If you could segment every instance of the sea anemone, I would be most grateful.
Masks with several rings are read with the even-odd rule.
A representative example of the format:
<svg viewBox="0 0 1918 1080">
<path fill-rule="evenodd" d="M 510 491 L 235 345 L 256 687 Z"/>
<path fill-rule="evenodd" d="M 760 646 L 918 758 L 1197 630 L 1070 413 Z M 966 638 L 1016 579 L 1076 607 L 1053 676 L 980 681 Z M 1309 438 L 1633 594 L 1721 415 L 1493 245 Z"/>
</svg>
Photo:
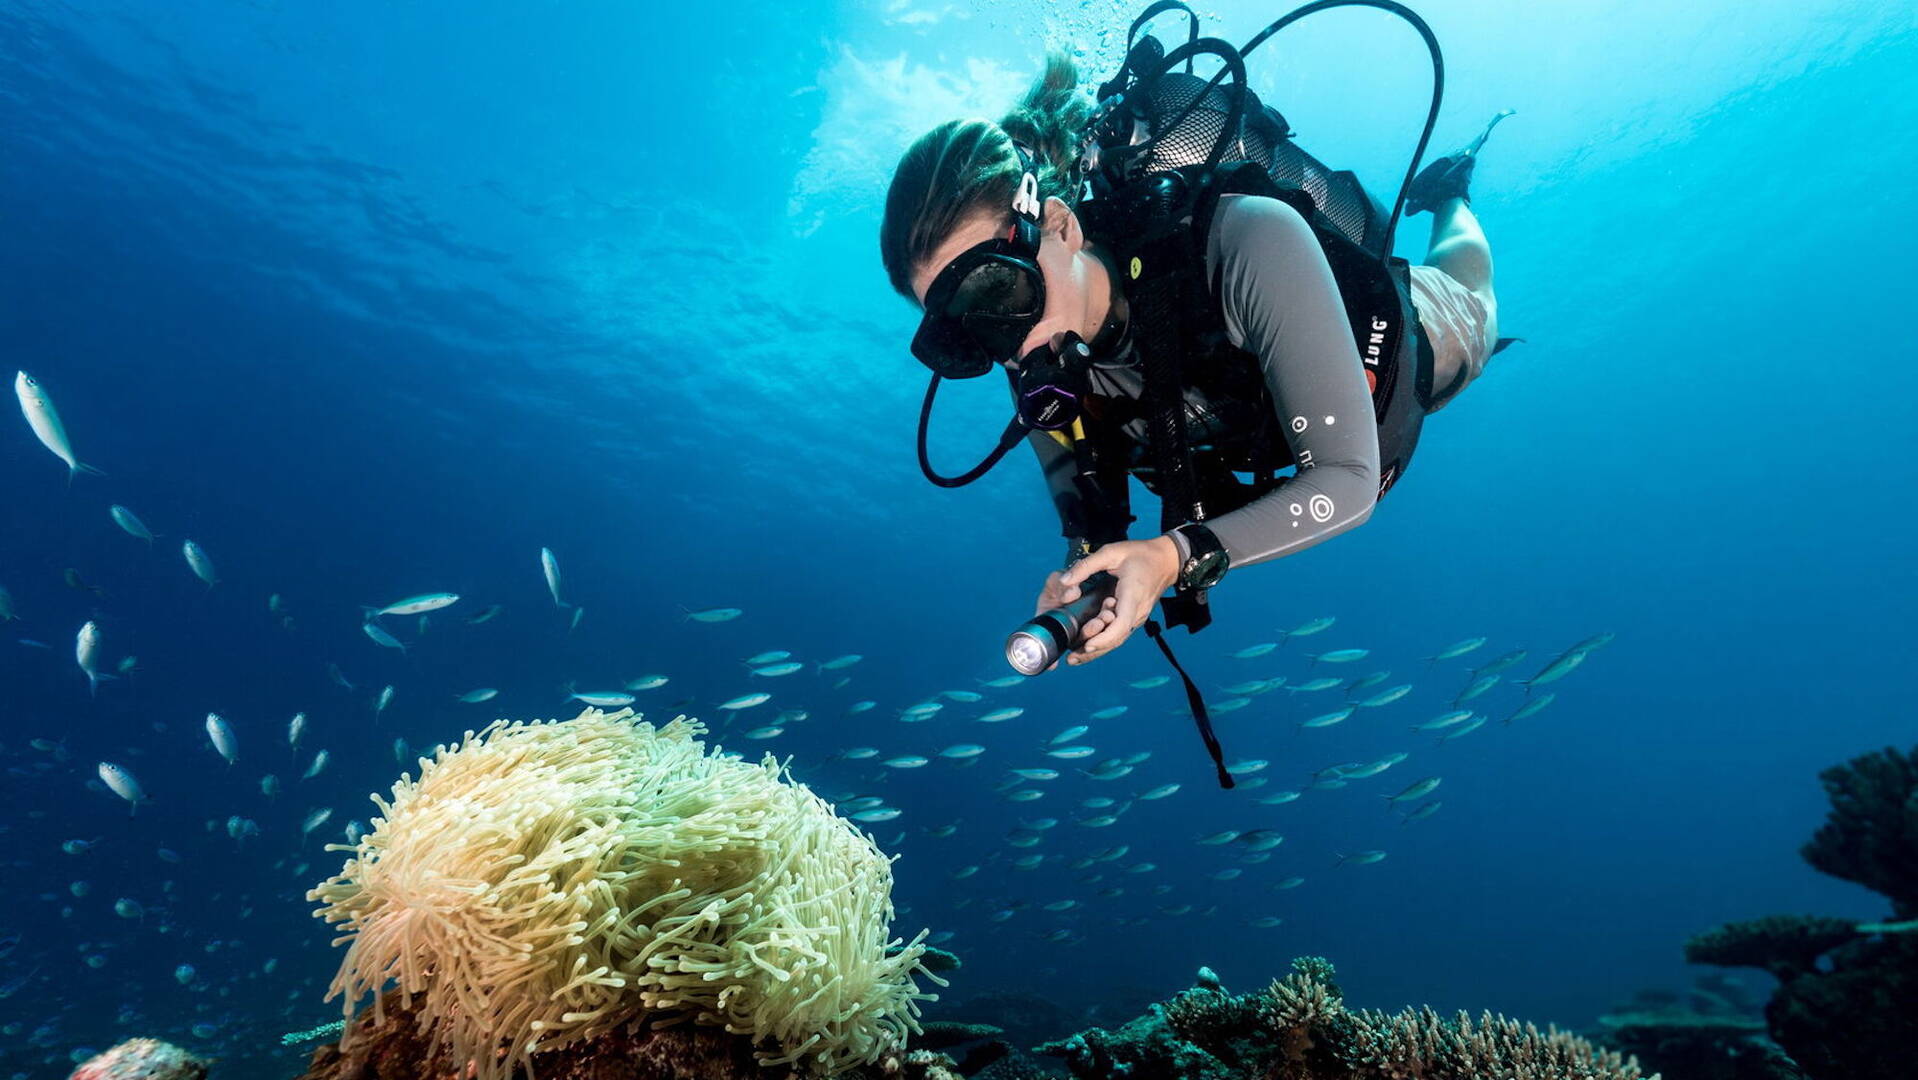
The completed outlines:
<svg viewBox="0 0 1918 1080">
<path fill-rule="evenodd" d="M 923 933 L 909 943 L 889 939 L 891 867 L 874 843 L 768 756 L 755 763 L 705 751 L 700 724 L 682 717 L 657 729 L 625 710 L 610 715 L 590 708 L 570 722 L 499 722 L 422 762 L 418 781 L 402 776 L 360 840 L 340 872 L 307 894 L 350 946 L 328 994 L 343 997 L 347 1015 L 368 994 L 381 1020 L 380 992 L 390 981 L 434 1039 L 455 1063 L 472 1063 L 478 1080 L 504 1080 L 536 1052 L 600 1035 L 638 1019 L 659 1027 L 688 1020 L 751 1036 L 763 1065 L 790 1064 L 828 1074 L 898 1052 L 917 1025 L 920 973 Z"/>
</svg>

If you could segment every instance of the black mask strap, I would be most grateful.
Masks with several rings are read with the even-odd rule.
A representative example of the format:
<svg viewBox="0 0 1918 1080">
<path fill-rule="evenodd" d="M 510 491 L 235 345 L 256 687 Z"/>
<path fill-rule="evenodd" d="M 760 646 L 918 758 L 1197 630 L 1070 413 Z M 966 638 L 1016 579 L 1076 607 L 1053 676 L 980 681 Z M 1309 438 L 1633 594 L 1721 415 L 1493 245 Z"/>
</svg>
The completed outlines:
<svg viewBox="0 0 1918 1080">
<path fill-rule="evenodd" d="M 1148 619 L 1143 625 L 1147 634 L 1158 646 L 1180 677 L 1200 736 L 1215 766 L 1220 786 L 1224 790 L 1234 788 L 1236 783 L 1224 764 L 1222 749 L 1213 729 L 1201 693 L 1177 660 L 1163 636 L 1161 627 L 1156 620 Z"/>
</svg>

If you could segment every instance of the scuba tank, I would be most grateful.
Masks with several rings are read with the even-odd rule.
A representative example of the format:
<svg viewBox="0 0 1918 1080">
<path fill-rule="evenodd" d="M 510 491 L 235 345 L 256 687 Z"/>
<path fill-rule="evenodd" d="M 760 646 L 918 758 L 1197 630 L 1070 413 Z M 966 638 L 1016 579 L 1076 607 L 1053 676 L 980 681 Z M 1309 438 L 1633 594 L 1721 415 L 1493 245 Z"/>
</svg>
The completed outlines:
<svg viewBox="0 0 1918 1080">
<path fill-rule="evenodd" d="M 1393 0 L 1317 0 L 1286 14 L 1241 47 L 1198 35 L 1198 18 L 1182 0 L 1158 0 L 1133 21 L 1127 35 L 1127 54 L 1119 72 L 1097 89 L 1098 106 L 1083 142 L 1080 169 L 1093 200 L 1130 188 L 1145 177 L 1202 165 L 1210 169 L 1224 163 L 1255 162 L 1277 183 L 1307 193 L 1322 218 L 1347 239 L 1382 260 L 1387 258 L 1406 192 L 1428 146 L 1443 97 L 1443 59 L 1434 34 L 1417 14 Z M 1374 7 L 1395 14 L 1414 27 L 1426 43 L 1433 63 L 1433 89 L 1425 125 L 1397 197 L 1388 213 L 1349 170 L 1334 170 L 1298 145 L 1283 114 L 1261 101 L 1245 82 L 1244 58 L 1282 28 L 1319 11 L 1348 6 Z M 1138 34 L 1156 15 L 1179 11 L 1188 18 L 1187 41 L 1169 53 L 1155 36 Z M 1217 56 L 1223 68 L 1209 79 L 1192 74 L 1192 61 L 1199 55 Z"/>
</svg>

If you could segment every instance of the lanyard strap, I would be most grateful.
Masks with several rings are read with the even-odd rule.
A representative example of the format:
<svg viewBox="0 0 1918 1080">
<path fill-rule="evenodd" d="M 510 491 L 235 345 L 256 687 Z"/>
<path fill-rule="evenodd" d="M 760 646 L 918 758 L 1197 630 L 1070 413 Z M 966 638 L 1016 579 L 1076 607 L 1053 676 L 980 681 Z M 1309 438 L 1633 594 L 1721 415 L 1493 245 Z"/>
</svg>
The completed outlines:
<svg viewBox="0 0 1918 1080">
<path fill-rule="evenodd" d="M 1232 789 L 1236 783 L 1224 764 L 1221 746 L 1212 727 L 1207 710 L 1199 690 L 1179 663 L 1163 636 L 1161 627 L 1156 620 L 1149 619 L 1143 624 L 1147 634 L 1158 646 L 1183 682 L 1188 701 L 1200 736 L 1214 764 L 1221 789 Z"/>
</svg>

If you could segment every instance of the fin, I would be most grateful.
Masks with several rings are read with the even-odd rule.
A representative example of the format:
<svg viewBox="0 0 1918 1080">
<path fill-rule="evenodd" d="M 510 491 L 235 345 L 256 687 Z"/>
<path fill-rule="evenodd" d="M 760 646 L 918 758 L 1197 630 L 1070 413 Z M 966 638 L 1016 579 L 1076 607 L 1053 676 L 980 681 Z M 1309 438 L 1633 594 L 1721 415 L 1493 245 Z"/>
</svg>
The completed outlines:
<svg viewBox="0 0 1918 1080">
<path fill-rule="evenodd" d="M 1515 114 L 1515 110 L 1508 108 L 1502 110 L 1492 118 L 1485 128 L 1476 139 L 1460 152 L 1467 156 L 1475 155 L 1482 147 L 1496 126 L 1504 119 Z"/>
<path fill-rule="evenodd" d="M 1463 199 L 1469 206 L 1470 200 L 1469 185 L 1476 162 L 1476 157 L 1494 128 L 1505 118 L 1514 114 L 1514 110 L 1506 109 L 1495 115 L 1480 134 L 1466 146 L 1432 162 L 1419 172 L 1407 191 L 1404 213 L 1408 215 L 1434 210 L 1453 197 Z"/>
<path fill-rule="evenodd" d="M 1524 343 L 1528 340 L 1521 337 L 1503 337 L 1498 339 L 1492 351 L 1492 355 L 1496 355 L 1512 345 L 1520 343 Z"/>
</svg>

